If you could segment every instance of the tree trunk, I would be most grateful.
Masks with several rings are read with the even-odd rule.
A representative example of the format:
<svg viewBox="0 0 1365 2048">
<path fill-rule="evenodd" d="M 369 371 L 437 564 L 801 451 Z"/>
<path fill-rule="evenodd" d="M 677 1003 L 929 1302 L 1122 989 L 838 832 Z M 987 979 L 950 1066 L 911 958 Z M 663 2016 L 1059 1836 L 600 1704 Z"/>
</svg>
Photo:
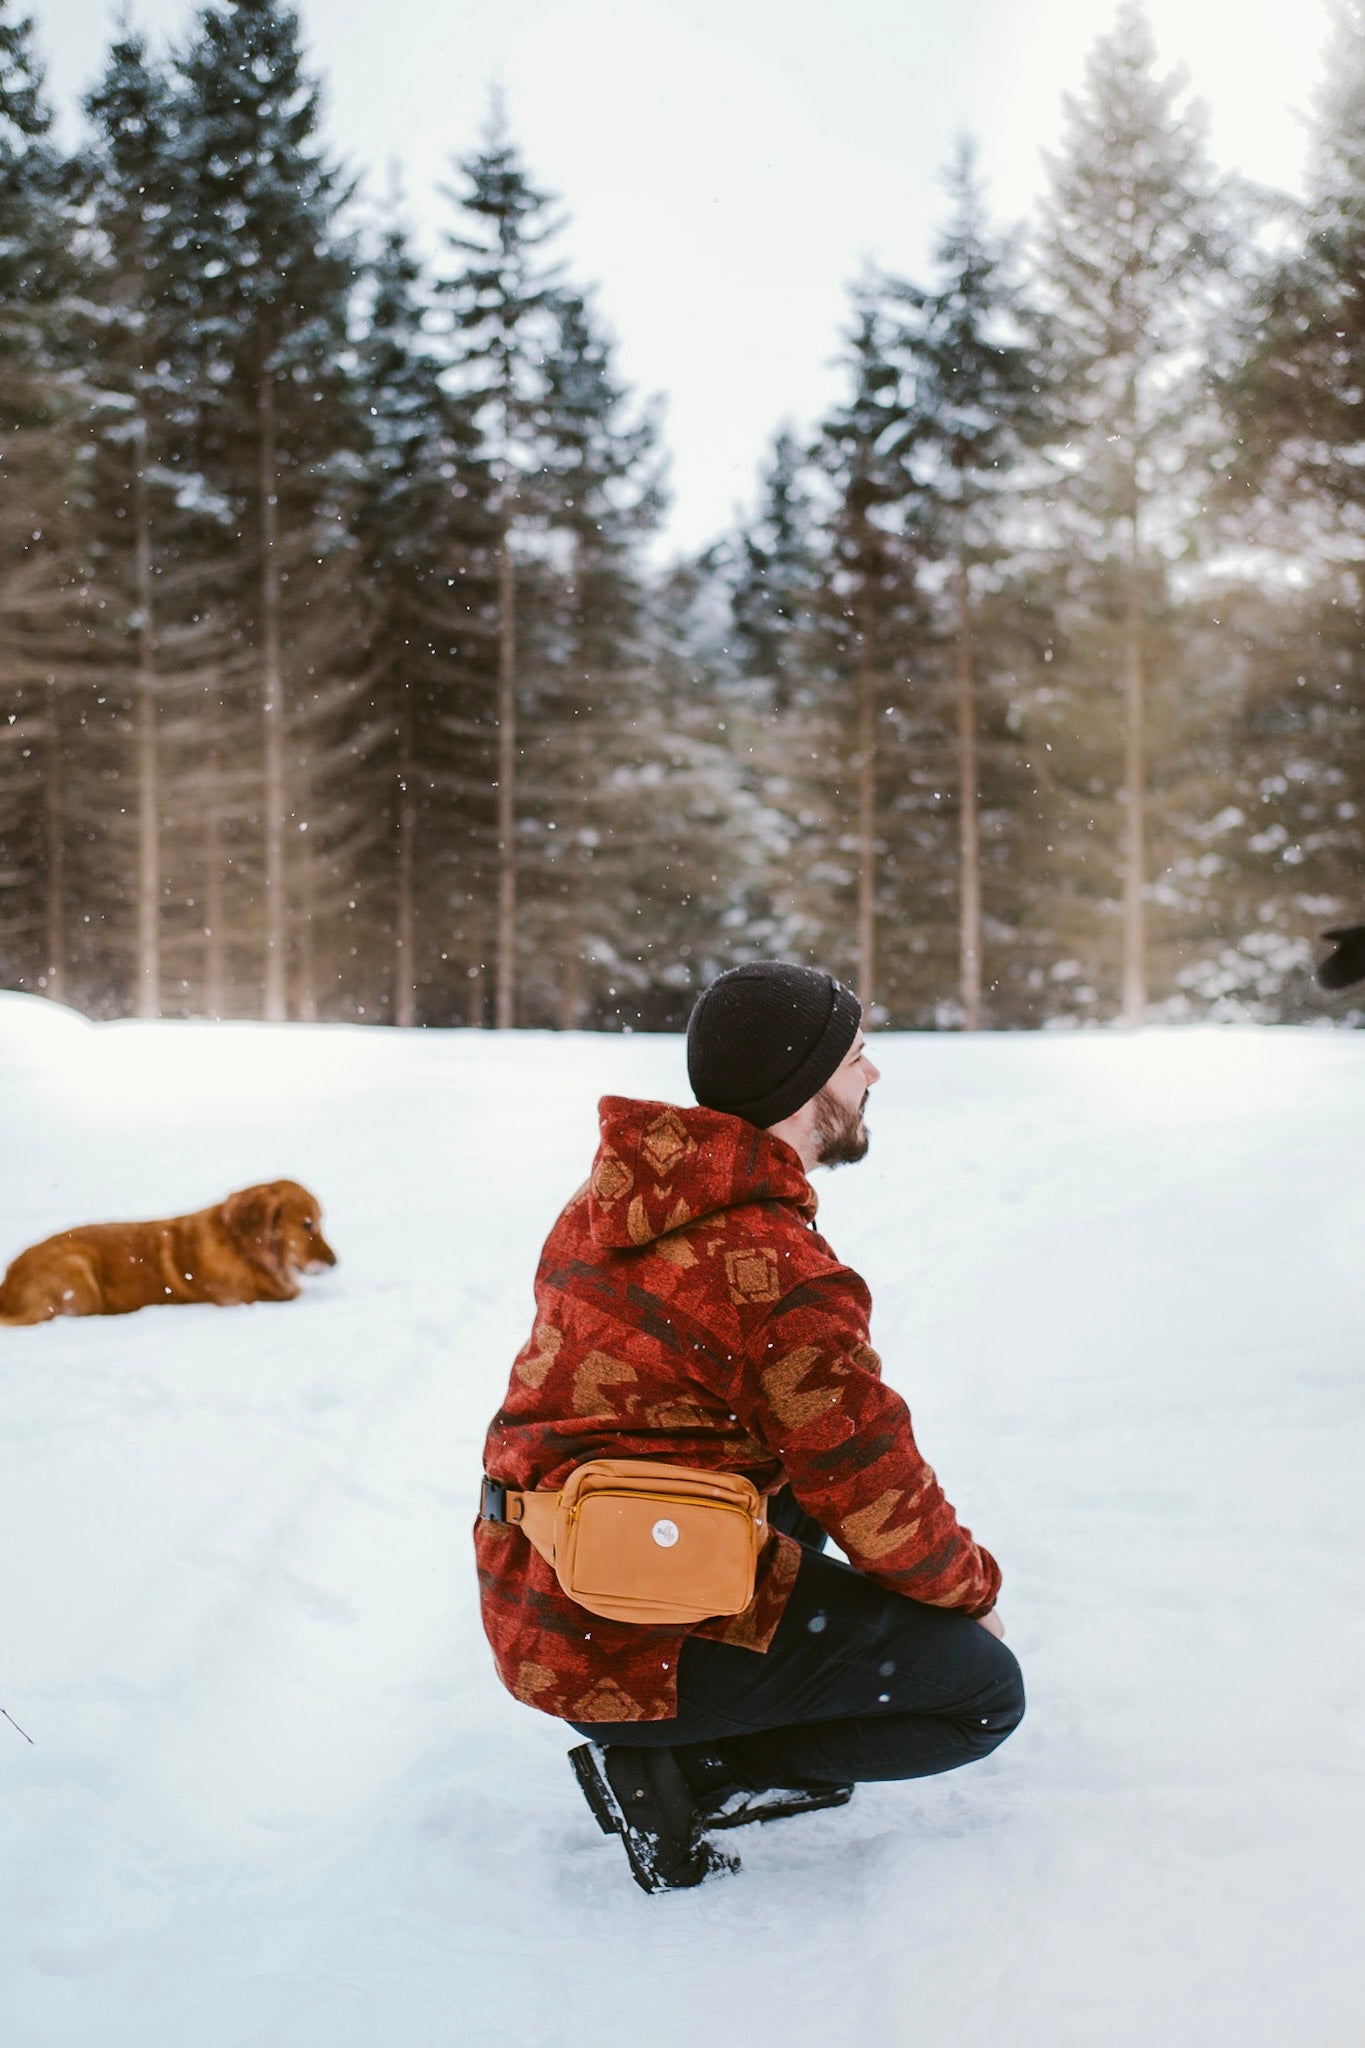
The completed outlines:
<svg viewBox="0 0 1365 2048">
<path fill-rule="evenodd" d="M 567 921 L 561 971 L 559 1029 L 568 1031 L 577 1028 L 580 1014 L 582 977 L 580 952 L 582 940 L 583 851 L 575 831 L 566 850 Z"/>
<path fill-rule="evenodd" d="M 137 753 L 138 835 L 136 1016 L 154 1018 L 160 1013 L 159 919 L 161 892 L 160 855 L 160 805 L 151 541 L 147 483 L 147 432 L 145 418 L 138 425 L 133 485 L 136 589 L 139 620 L 137 687 Z"/>
<path fill-rule="evenodd" d="M 414 882 L 417 815 L 412 711 L 409 689 L 405 683 L 401 692 L 398 735 L 397 892 L 394 963 L 393 1023 L 405 1028 L 415 1025 L 415 993 L 416 971 Z"/>
<path fill-rule="evenodd" d="M 577 1028 L 581 1009 L 582 966 L 581 955 L 586 852 L 581 835 L 587 816 L 585 793 L 587 781 L 586 752 L 582 717 L 573 720 L 569 746 L 568 782 L 560 809 L 560 823 L 565 827 L 563 852 L 566 896 L 565 934 L 561 958 L 559 1029 L 568 1031 Z M 584 630 L 580 607 L 575 600 L 576 667 L 580 672 L 585 669 Z M 580 582 L 576 573 L 574 584 L 575 596 Z"/>
<path fill-rule="evenodd" d="M 285 871 L 286 798 L 285 793 L 285 714 L 280 646 L 280 600 L 274 388 L 272 374 L 263 367 L 259 389 L 260 500 L 262 547 L 261 565 L 262 695 L 264 752 L 264 811 L 265 975 L 264 1014 L 268 1021 L 282 1021 L 287 1013 L 286 989 L 287 961 Z"/>
<path fill-rule="evenodd" d="M 497 813 L 498 866 L 495 1021 L 497 1029 L 510 1029 L 514 1026 L 516 945 L 515 776 L 516 740 L 516 679 L 515 584 L 509 526 L 505 518 L 500 549 L 499 588 L 498 808 Z"/>
<path fill-rule="evenodd" d="M 203 1000 L 204 1012 L 211 1019 L 221 1018 L 225 1005 L 224 888 L 223 861 L 223 801 L 218 750 L 216 743 L 210 745 L 208 764 L 208 797 L 205 812 L 205 833 L 204 846 L 205 876 L 204 897 L 206 950 Z"/>
<path fill-rule="evenodd" d="M 866 1020 L 870 1015 L 875 993 L 875 893 L 876 871 L 875 838 L 876 762 L 875 687 L 876 683 L 872 623 L 865 604 L 859 635 L 857 727 L 858 861 L 856 925 L 857 992 Z"/>
<path fill-rule="evenodd" d="M 975 692 L 970 576 L 964 545 L 960 552 L 957 568 L 958 611 L 956 665 L 960 798 L 960 982 L 964 1029 L 972 1032 L 981 1029 L 982 925 L 979 815 L 977 714 Z"/>
<path fill-rule="evenodd" d="M 62 736 L 59 688 L 54 677 L 47 678 L 46 703 L 49 742 L 45 794 L 45 844 L 46 864 L 45 935 L 46 968 L 42 983 L 46 994 L 56 1001 L 64 1000 L 66 950 L 64 808 L 62 798 L 63 775 Z"/>
<path fill-rule="evenodd" d="M 485 964 L 481 958 L 469 969 L 467 1021 L 470 1028 L 483 1028 L 485 1021 L 486 991 L 486 973 Z"/>
<path fill-rule="evenodd" d="M 1123 638 L 1123 664 L 1125 711 L 1125 791 L 1122 1000 L 1123 1020 L 1133 1026 L 1145 1021 L 1147 1005 L 1145 871 L 1145 806 L 1144 687 L 1138 517 L 1135 509 L 1131 521 L 1131 546 Z"/>
<path fill-rule="evenodd" d="M 302 838 L 296 861 L 299 899 L 299 911 L 293 1012 L 300 1021 L 313 1022 L 317 1019 L 315 926 L 316 904 L 316 850 L 308 836 Z"/>
</svg>

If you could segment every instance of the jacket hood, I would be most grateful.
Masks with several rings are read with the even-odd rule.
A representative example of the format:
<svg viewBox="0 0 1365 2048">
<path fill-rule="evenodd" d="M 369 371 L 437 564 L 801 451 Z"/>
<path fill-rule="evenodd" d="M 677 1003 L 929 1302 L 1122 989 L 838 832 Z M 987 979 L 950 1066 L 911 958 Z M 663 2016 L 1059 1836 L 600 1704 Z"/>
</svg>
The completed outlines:
<svg viewBox="0 0 1365 2048">
<path fill-rule="evenodd" d="M 726 1209 L 760 1201 L 789 1201 L 806 1220 L 815 1216 L 817 1201 L 797 1154 L 786 1143 L 738 1117 L 714 1110 L 608 1096 L 599 1103 L 601 1141 L 588 1184 L 589 1226 L 594 1242 L 606 1248 L 640 1247 L 684 1225 Z"/>
</svg>

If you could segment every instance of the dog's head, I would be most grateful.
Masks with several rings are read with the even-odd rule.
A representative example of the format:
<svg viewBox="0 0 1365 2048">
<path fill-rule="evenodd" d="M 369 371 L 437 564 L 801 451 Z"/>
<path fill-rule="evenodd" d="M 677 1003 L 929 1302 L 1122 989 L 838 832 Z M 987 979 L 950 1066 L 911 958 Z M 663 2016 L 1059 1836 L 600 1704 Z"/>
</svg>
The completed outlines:
<svg viewBox="0 0 1365 2048">
<path fill-rule="evenodd" d="M 320 1205 L 308 1189 L 290 1179 L 249 1187 L 234 1194 L 221 1206 L 224 1226 L 252 1261 L 286 1281 L 299 1272 L 317 1272 L 336 1264 L 336 1255 L 322 1234 Z"/>
</svg>

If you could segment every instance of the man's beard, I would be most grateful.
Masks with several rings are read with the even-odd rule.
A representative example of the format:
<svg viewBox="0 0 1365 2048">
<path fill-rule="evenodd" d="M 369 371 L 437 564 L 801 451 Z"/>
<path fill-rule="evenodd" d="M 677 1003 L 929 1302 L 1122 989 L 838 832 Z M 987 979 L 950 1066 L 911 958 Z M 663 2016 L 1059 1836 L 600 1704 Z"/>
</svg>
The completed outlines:
<svg viewBox="0 0 1365 2048">
<path fill-rule="evenodd" d="M 818 1143 L 817 1163 L 827 1166 L 858 1162 L 866 1156 L 870 1140 L 863 1118 L 867 1094 L 855 1109 L 846 1108 L 826 1086 L 817 1093 L 814 1134 Z"/>
</svg>

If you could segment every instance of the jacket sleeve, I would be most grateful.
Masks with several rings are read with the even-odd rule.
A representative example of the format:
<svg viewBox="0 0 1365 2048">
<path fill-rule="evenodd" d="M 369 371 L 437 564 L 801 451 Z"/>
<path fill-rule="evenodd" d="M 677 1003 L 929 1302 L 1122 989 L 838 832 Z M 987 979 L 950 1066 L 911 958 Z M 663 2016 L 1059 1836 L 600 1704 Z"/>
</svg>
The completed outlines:
<svg viewBox="0 0 1365 2048">
<path fill-rule="evenodd" d="M 916 1445 L 907 1405 L 880 1377 L 880 1359 L 868 1342 L 866 1291 L 852 1273 L 809 1281 L 785 1298 L 749 1346 L 731 1395 L 738 1420 L 780 1460 L 799 1504 L 819 1521 L 859 1572 L 918 1602 L 982 1615 L 993 1606 L 1001 1583 L 999 1566 L 960 1523 Z"/>
</svg>

